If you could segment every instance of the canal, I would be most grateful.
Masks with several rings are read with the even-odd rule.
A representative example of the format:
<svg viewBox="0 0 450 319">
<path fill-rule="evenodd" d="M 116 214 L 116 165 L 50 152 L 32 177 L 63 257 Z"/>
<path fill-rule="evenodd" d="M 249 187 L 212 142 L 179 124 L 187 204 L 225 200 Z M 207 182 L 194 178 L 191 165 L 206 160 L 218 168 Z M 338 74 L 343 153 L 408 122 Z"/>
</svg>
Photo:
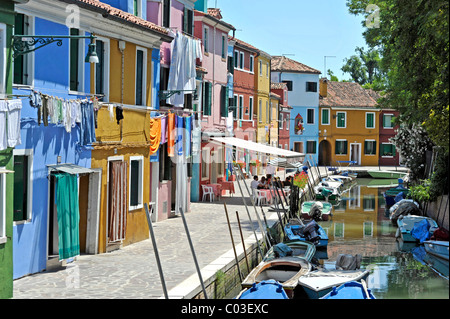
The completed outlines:
<svg viewBox="0 0 450 319">
<path fill-rule="evenodd" d="M 334 265 L 337 258 L 340 254 L 362 255 L 361 268 L 370 269 L 370 274 L 367 280 L 367 284 L 377 299 L 449 299 L 449 263 L 436 258 L 431 258 L 425 253 L 423 245 L 405 244 L 395 238 L 397 227 L 393 225 L 386 210 L 383 194 L 390 187 L 397 186 L 396 180 L 379 180 L 358 178 L 356 183 L 349 187 L 345 188 L 340 202 L 333 207 L 331 220 L 319 222 L 328 235 L 329 241 L 326 253 L 317 255 L 320 263 L 326 266 Z M 237 287 L 233 290 L 234 296 L 241 288 Z M 388 183 L 389 187 L 384 186 L 379 183 Z"/>
</svg>

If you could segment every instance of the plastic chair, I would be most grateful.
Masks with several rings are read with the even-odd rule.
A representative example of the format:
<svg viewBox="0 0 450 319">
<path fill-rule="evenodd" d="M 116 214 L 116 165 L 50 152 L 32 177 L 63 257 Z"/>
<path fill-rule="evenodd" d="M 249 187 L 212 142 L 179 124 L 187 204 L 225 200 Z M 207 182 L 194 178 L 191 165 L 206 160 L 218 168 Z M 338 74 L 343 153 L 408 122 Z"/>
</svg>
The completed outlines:
<svg viewBox="0 0 450 319">
<path fill-rule="evenodd" d="M 214 194 L 213 187 L 208 186 L 204 185 L 202 185 L 203 194 L 202 201 L 205 201 L 207 195 L 208 197 L 208 194 L 210 198 L 210 202 L 214 201 Z"/>
<path fill-rule="evenodd" d="M 256 205 L 259 205 L 263 203 L 263 201 L 265 205 L 266 204 L 268 203 L 268 198 L 266 197 L 266 193 L 259 190 L 255 189 L 256 197 Z"/>
</svg>

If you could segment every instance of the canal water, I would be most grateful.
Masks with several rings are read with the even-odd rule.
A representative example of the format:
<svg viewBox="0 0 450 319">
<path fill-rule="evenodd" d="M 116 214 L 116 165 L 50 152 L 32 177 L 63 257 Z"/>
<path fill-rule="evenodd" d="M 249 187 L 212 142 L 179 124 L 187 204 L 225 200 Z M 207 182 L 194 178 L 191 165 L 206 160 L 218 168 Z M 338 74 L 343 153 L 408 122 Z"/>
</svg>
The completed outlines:
<svg viewBox="0 0 450 319">
<path fill-rule="evenodd" d="M 344 190 L 341 201 L 334 206 L 331 219 L 325 222 L 319 222 L 329 236 L 329 243 L 325 254 L 316 255 L 325 266 L 334 266 L 337 257 L 341 254 L 362 255 L 361 268 L 370 269 L 370 274 L 366 281 L 369 287 L 377 299 L 449 299 L 449 263 L 436 258 L 431 257 L 425 253 L 423 245 L 417 245 L 412 243 L 404 244 L 396 239 L 397 227 L 392 224 L 385 206 L 383 192 L 390 188 L 398 185 L 396 180 L 379 180 L 358 178 L 356 183 Z M 234 293 L 240 292 L 240 287 L 236 287 Z"/>
<path fill-rule="evenodd" d="M 443 262 L 437 258 L 431 258 L 425 253 L 423 245 L 407 244 L 397 240 L 395 234 L 397 230 L 389 218 L 389 213 L 385 207 L 383 192 L 392 186 L 397 186 L 396 180 L 357 179 L 357 183 L 343 193 L 341 202 L 333 207 L 332 217 L 330 221 L 320 223 L 328 234 L 329 240 L 326 263 L 334 262 L 339 254 L 361 254 L 363 258 L 361 266 L 370 270 L 370 274 L 367 280 L 368 286 L 373 292 L 377 299 L 449 299 L 449 262 Z"/>
</svg>

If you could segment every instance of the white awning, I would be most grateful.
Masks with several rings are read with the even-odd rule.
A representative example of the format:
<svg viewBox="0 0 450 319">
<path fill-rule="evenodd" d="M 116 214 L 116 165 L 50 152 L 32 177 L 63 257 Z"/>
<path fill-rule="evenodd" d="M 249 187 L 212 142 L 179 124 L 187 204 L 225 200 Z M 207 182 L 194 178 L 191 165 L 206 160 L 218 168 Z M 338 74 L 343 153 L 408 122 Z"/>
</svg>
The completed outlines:
<svg viewBox="0 0 450 319">
<path fill-rule="evenodd" d="M 287 158 L 304 158 L 306 154 L 291 151 L 254 142 L 233 137 L 211 137 L 211 141 L 222 143 L 222 144 L 234 146 L 242 149 L 272 156 Z"/>
<path fill-rule="evenodd" d="M 300 168 L 304 165 L 300 162 L 297 162 L 289 163 L 286 159 L 276 158 L 269 161 L 268 164 L 276 167 L 287 168 L 295 169 L 296 168 Z"/>
<path fill-rule="evenodd" d="M 64 172 L 70 174 L 76 175 L 77 174 L 87 174 L 94 173 L 94 171 L 88 168 L 85 168 L 77 165 L 71 164 L 59 164 L 57 165 L 46 165 L 50 168 L 54 170 Z"/>
<path fill-rule="evenodd" d="M 4 168 L 0 168 L 0 174 L 3 174 L 14 173 L 14 171 L 8 170 Z"/>
</svg>

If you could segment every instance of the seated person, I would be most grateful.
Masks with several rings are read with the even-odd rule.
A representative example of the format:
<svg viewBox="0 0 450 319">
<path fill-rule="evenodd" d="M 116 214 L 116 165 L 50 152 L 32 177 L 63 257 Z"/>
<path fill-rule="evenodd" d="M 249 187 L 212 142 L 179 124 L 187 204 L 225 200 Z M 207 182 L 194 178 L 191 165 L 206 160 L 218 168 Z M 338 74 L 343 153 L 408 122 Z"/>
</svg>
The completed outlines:
<svg viewBox="0 0 450 319">
<path fill-rule="evenodd" d="M 257 187 L 257 189 L 266 189 L 267 187 L 266 180 L 264 176 L 263 176 L 260 181 Z"/>
<path fill-rule="evenodd" d="M 257 188 L 259 184 L 258 176 L 254 176 L 253 181 L 251 183 L 251 188 L 253 189 L 257 189 Z"/>
</svg>

